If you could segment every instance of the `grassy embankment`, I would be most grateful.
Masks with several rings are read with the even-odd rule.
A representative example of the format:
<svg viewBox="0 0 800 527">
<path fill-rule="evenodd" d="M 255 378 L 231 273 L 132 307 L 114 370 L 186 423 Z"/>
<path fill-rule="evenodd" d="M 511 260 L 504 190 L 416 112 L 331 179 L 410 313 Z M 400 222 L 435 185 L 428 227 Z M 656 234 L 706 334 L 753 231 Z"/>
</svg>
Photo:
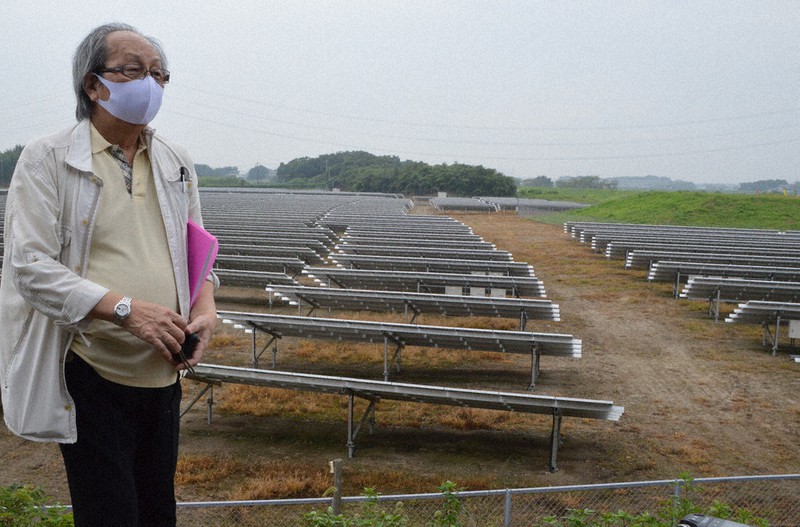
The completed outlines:
<svg viewBox="0 0 800 527">
<path fill-rule="evenodd" d="M 800 196 L 769 194 L 756 195 L 746 194 L 726 194 L 699 192 L 625 191 L 582 189 L 536 188 L 526 187 L 520 190 L 520 197 L 587 203 L 590 207 L 565 213 L 554 214 L 535 219 L 549 223 L 560 223 L 570 220 L 653 224 L 796 230 L 800 229 Z"/>
</svg>

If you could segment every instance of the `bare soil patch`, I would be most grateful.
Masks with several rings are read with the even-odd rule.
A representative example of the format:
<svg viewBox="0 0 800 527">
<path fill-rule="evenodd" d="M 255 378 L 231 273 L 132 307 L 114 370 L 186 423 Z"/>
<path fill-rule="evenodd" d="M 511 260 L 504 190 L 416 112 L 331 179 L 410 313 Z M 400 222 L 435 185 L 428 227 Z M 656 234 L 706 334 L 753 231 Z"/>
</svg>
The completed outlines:
<svg viewBox="0 0 800 527">
<path fill-rule="evenodd" d="M 233 387 L 216 389 L 215 419 L 208 425 L 204 399 L 184 417 L 178 483 L 179 500 L 194 500 L 318 496 L 330 484 L 327 461 L 344 457 L 346 492 L 357 495 L 367 485 L 386 493 L 433 490 L 445 479 L 473 489 L 553 485 L 673 478 L 686 470 L 696 477 L 797 472 L 800 467 L 797 439 L 800 428 L 800 366 L 788 360 L 788 349 L 781 349 L 775 358 L 761 344 L 760 327 L 729 325 L 708 318 L 704 304 L 674 300 L 670 284 L 648 284 L 642 272 L 624 270 L 621 261 L 610 261 L 566 235 L 561 226 L 547 225 L 508 214 L 471 214 L 456 217 L 500 249 L 512 251 L 515 260 L 530 263 L 561 311 L 561 322 L 529 321 L 529 330 L 570 333 L 584 342 L 581 360 L 544 357 L 535 393 L 612 400 L 626 409 L 619 423 L 565 419 L 557 473 L 546 472 L 550 418 L 447 409 L 425 405 L 379 403 L 375 433 L 361 432 L 355 458 L 347 460 L 345 398 L 295 393 L 285 396 L 302 401 L 304 410 L 269 410 L 265 415 L 239 414 L 225 409 L 226 397 L 233 398 Z M 411 351 L 397 380 L 403 382 L 474 386 L 502 390 L 524 390 L 530 365 L 524 358 L 462 353 L 445 359 L 422 351 Z M 0 486 L 15 482 L 37 484 L 62 502 L 68 502 L 68 492 L 57 446 L 19 440 L 3 428 L 0 432 Z M 369 351 L 353 352 L 358 364 L 318 360 L 298 343 L 281 343 L 279 369 L 379 378 L 379 353 L 369 360 Z M 250 340 L 222 326 L 207 362 L 248 365 Z M 262 291 L 224 290 L 220 291 L 219 309 L 266 310 Z M 462 325 L 498 323 L 485 320 L 420 319 L 421 323 Z M 184 400 L 189 401 L 200 386 L 186 381 Z M 263 391 L 250 397 L 276 397 L 276 392 Z"/>
</svg>

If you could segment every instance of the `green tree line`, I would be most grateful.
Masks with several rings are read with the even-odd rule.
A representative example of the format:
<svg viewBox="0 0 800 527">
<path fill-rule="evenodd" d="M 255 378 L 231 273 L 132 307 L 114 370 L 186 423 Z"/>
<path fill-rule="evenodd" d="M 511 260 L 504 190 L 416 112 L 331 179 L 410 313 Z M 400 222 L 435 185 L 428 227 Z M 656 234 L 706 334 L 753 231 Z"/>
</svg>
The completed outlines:
<svg viewBox="0 0 800 527">
<path fill-rule="evenodd" d="M 23 148 L 23 145 L 18 145 L 10 149 L 0 152 L 0 187 L 7 187 L 10 182 L 16 165 Z"/>
<path fill-rule="evenodd" d="M 493 169 L 463 164 L 449 164 L 432 165 L 416 161 L 401 161 L 397 156 L 377 156 L 360 150 L 323 155 L 315 158 L 304 157 L 280 164 L 274 184 L 287 187 L 339 189 L 344 191 L 400 193 L 406 195 L 431 195 L 442 192 L 458 196 L 516 196 L 516 180 Z"/>
<path fill-rule="evenodd" d="M 216 178 L 233 177 L 238 174 L 238 168 L 234 166 L 228 166 L 216 168 L 212 168 L 211 166 L 204 164 L 199 164 L 195 163 L 195 171 L 198 177 L 205 177 Z"/>
</svg>

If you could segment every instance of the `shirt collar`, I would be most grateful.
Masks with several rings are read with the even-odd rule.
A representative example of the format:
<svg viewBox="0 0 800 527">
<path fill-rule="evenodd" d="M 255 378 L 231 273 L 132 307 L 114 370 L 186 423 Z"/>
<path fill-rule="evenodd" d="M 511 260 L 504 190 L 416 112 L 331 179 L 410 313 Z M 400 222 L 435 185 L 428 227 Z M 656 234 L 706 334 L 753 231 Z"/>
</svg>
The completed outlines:
<svg viewBox="0 0 800 527">
<path fill-rule="evenodd" d="M 97 154 L 109 148 L 113 145 L 107 141 L 90 121 L 91 144 L 92 154 Z M 148 131 L 146 128 L 139 137 L 137 153 L 147 148 L 148 140 Z"/>
</svg>

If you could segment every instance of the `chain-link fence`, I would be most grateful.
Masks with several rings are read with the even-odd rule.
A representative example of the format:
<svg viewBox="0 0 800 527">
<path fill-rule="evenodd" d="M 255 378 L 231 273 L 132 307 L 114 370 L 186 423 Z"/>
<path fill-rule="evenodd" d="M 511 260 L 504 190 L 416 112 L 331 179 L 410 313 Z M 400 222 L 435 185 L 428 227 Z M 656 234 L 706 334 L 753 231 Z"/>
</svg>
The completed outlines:
<svg viewBox="0 0 800 527">
<path fill-rule="evenodd" d="M 755 517 L 766 520 L 771 527 L 795 527 L 800 525 L 800 474 L 786 475 L 695 479 L 689 482 L 682 480 L 670 480 L 593 485 L 456 492 L 461 505 L 460 525 L 467 527 L 528 527 L 542 524 L 544 517 L 563 516 L 576 509 L 588 509 L 601 513 L 615 513 L 619 511 L 634 515 L 648 512 L 652 513 L 685 498 L 706 511 L 716 503 L 723 503 L 737 510 L 746 510 Z M 333 503 L 331 498 L 232 502 L 180 503 L 178 510 L 179 526 L 259 527 L 301 527 L 305 525 L 303 516 L 312 511 L 324 511 Z M 438 493 L 378 496 L 378 504 L 381 509 L 392 512 L 399 503 L 410 527 L 430 525 L 436 511 L 444 510 L 445 496 Z M 349 515 L 362 510 L 367 497 L 342 497 L 341 513 Z"/>
</svg>

